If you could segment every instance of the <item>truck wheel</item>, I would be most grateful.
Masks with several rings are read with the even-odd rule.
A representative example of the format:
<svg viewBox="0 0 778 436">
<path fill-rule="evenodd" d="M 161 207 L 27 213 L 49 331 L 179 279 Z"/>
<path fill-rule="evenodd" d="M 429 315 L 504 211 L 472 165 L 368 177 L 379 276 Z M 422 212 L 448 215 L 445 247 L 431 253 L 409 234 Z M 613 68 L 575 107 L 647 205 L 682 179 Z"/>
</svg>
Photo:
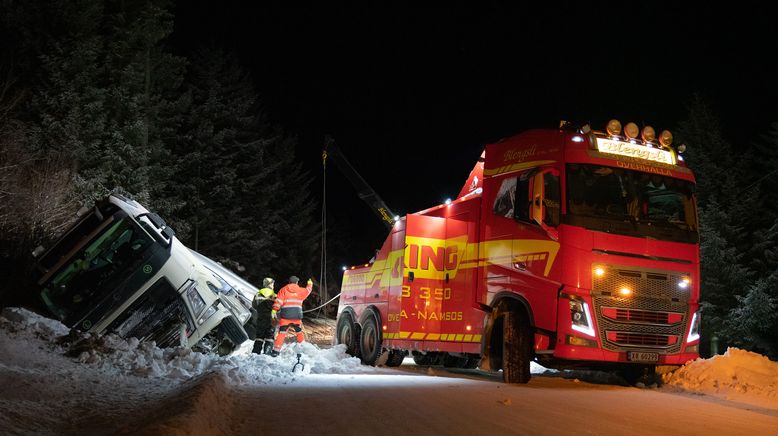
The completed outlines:
<svg viewBox="0 0 778 436">
<path fill-rule="evenodd" d="M 385 366 L 392 367 L 397 367 L 401 365 L 407 353 L 405 350 L 396 350 L 392 349 L 394 350 L 390 350 L 388 358 Z"/>
<path fill-rule="evenodd" d="M 530 379 L 530 362 L 532 354 L 531 337 L 528 320 L 523 316 L 515 312 L 509 312 L 503 315 L 504 319 L 503 344 L 503 360 L 502 364 L 503 374 L 503 379 L 505 383 L 527 383 Z"/>
<path fill-rule="evenodd" d="M 378 321 L 374 312 L 370 311 L 365 320 L 362 327 L 359 341 L 362 363 L 366 365 L 374 365 L 381 354 L 382 348 L 382 344 L 381 332 L 378 326 Z"/>
<path fill-rule="evenodd" d="M 346 347 L 346 353 L 352 356 L 358 357 L 359 353 L 359 336 L 351 315 L 347 313 L 342 314 L 337 323 L 336 333 L 337 344 L 344 344 Z"/>
</svg>

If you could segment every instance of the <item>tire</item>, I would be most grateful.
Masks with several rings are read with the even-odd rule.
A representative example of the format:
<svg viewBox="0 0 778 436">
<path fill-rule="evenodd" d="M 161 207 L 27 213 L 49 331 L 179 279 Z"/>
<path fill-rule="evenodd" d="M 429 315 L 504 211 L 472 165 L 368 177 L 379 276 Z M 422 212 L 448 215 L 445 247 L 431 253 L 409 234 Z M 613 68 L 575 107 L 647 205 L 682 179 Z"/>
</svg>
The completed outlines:
<svg viewBox="0 0 778 436">
<path fill-rule="evenodd" d="M 388 358 L 385 366 L 392 367 L 397 367 L 401 365 L 403 361 L 407 354 L 406 350 L 390 350 Z"/>
<path fill-rule="evenodd" d="M 373 311 L 369 311 L 363 323 L 360 335 L 359 343 L 362 363 L 366 365 L 374 366 L 382 351 L 382 336 L 378 321 L 377 316 Z"/>
<path fill-rule="evenodd" d="M 531 343 L 532 339 L 528 321 L 524 316 L 516 312 L 508 312 L 503 315 L 504 319 L 503 328 L 503 360 L 502 365 L 504 382 L 513 384 L 518 383 L 526 383 L 531 379 L 530 368 L 530 363 L 532 356 L 532 347 Z"/>
<path fill-rule="evenodd" d="M 336 326 L 336 343 L 346 345 L 346 353 L 352 356 L 359 357 L 359 336 L 358 331 L 352 317 L 349 313 L 343 313 L 339 319 Z"/>
</svg>

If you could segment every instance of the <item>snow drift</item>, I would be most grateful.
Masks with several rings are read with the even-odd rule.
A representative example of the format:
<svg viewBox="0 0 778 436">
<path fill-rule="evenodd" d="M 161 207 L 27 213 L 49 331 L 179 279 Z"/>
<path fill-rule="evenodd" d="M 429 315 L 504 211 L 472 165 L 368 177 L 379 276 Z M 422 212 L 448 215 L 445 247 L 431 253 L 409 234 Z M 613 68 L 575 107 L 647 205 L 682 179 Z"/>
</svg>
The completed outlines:
<svg viewBox="0 0 778 436">
<path fill-rule="evenodd" d="M 685 391 L 712 395 L 723 398 L 771 408 L 778 408 L 778 362 L 770 361 L 767 357 L 751 352 L 735 348 L 730 348 L 722 355 L 714 356 L 708 359 L 698 359 L 688 363 L 675 372 L 663 376 L 664 383 L 669 386 L 679 388 Z"/>
<path fill-rule="evenodd" d="M 134 338 L 126 340 L 114 335 L 97 336 L 71 331 L 61 323 L 20 308 L 5 308 L 0 315 L 0 384 L 4 387 L 0 402 L 0 428 L 11 433 L 61 434 L 86 432 L 92 434 L 136 433 L 151 434 L 217 434 L 229 432 L 224 420 L 231 414 L 232 389 L 239 386 L 278 385 L 301 383 L 311 374 L 336 374 L 379 373 L 386 370 L 362 366 L 359 360 L 346 354 L 344 345 L 322 349 L 306 342 L 299 347 L 305 367 L 302 371 L 290 371 L 296 361 L 296 347 L 292 344 L 286 345 L 278 358 L 250 353 L 251 342 L 229 356 L 205 355 L 186 348 L 160 349 L 152 342 L 140 342 Z"/>
</svg>

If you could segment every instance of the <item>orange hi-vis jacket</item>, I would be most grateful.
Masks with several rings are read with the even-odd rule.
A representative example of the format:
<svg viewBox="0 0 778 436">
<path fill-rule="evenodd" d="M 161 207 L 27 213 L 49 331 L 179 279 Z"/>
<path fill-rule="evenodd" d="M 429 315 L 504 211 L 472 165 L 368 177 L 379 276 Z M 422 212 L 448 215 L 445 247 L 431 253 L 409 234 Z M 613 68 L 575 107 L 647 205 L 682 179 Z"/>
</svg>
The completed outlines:
<svg viewBox="0 0 778 436">
<path fill-rule="evenodd" d="M 302 306 L 303 301 L 309 296 L 312 291 L 312 284 L 308 284 L 305 289 L 293 283 L 289 283 L 279 290 L 272 309 L 277 311 L 279 319 L 298 320 L 303 319 Z"/>
</svg>

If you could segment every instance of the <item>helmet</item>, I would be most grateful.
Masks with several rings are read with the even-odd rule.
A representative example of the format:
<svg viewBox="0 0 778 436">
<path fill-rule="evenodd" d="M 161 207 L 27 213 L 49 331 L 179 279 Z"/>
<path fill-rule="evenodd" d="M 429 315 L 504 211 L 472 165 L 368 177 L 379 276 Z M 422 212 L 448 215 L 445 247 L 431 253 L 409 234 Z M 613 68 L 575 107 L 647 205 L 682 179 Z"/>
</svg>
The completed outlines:
<svg viewBox="0 0 778 436">
<path fill-rule="evenodd" d="M 289 283 L 295 283 L 295 284 L 299 282 L 299 278 L 298 277 L 293 275 L 289 279 Z"/>
<path fill-rule="evenodd" d="M 268 277 L 263 279 L 263 287 L 269 287 L 273 285 L 274 284 L 274 280 L 273 279 Z"/>
</svg>

